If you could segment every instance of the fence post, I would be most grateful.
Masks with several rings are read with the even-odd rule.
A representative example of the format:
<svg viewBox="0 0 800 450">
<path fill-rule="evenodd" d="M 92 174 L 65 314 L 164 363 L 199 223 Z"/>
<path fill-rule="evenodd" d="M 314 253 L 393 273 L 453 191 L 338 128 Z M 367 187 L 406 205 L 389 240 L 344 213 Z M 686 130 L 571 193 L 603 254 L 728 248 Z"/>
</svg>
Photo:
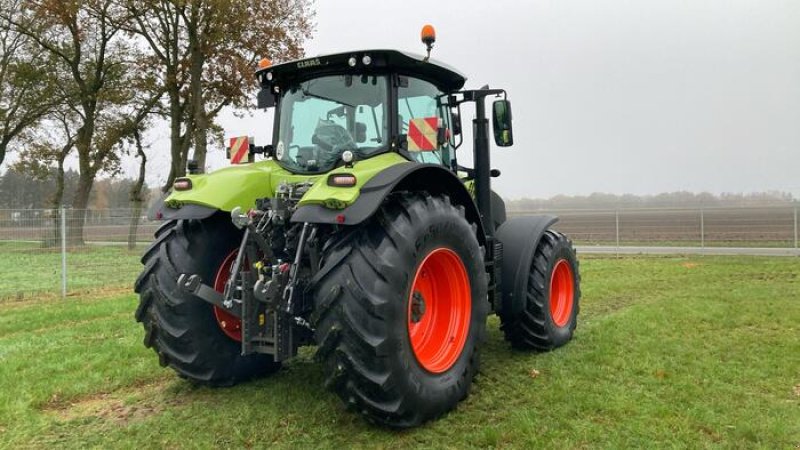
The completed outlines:
<svg viewBox="0 0 800 450">
<path fill-rule="evenodd" d="M 700 212 L 700 226 L 701 248 L 701 252 L 704 253 L 705 245 L 704 224 L 704 208 L 701 207 Z"/>
<path fill-rule="evenodd" d="M 794 247 L 796 251 L 798 248 L 798 208 L 796 205 L 794 208 Z"/>
<path fill-rule="evenodd" d="M 61 291 L 62 299 L 66 299 L 67 289 L 67 276 L 66 253 L 66 216 L 63 204 L 60 209 L 60 218 L 61 240 Z"/>
<path fill-rule="evenodd" d="M 616 257 L 619 258 L 620 245 L 619 220 L 619 211 L 617 208 L 615 211 L 615 230 L 616 252 Z"/>
</svg>

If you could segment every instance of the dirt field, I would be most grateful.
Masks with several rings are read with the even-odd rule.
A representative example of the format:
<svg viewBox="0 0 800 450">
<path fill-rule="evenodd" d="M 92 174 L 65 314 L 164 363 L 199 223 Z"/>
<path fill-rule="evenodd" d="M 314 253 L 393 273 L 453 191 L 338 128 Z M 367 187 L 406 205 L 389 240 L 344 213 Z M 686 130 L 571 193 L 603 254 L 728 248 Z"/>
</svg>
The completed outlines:
<svg viewBox="0 0 800 450">
<path fill-rule="evenodd" d="M 703 238 L 705 246 L 743 246 L 792 247 L 795 243 L 795 209 L 784 207 L 767 208 L 741 208 L 707 209 L 702 211 L 695 209 L 620 209 L 618 214 L 619 226 L 619 240 L 622 245 L 645 244 L 691 246 L 701 244 L 701 227 L 705 233 Z M 509 216 L 544 213 L 558 215 L 560 220 L 555 228 L 569 235 L 577 242 L 584 244 L 607 244 L 616 242 L 617 212 L 612 210 L 572 210 L 548 212 L 531 211 L 527 212 L 517 211 L 509 212 Z"/>
<path fill-rule="evenodd" d="M 701 211 L 697 209 L 619 209 L 619 242 L 624 245 L 658 245 L 699 246 L 701 242 L 701 228 L 704 230 L 704 244 L 708 246 L 742 246 L 791 247 L 795 245 L 795 210 L 790 207 L 764 207 L 760 208 L 719 208 L 703 210 L 701 227 Z M 575 242 L 585 245 L 598 244 L 612 244 L 616 242 L 617 213 L 613 210 L 565 210 L 561 211 L 510 211 L 508 216 L 531 214 L 554 214 L 560 217 L 557 229 L 571 236 Z M 38 218 L 21 221 L 0 220 L 0 241 L 45 241 L 56 236 L 53 219 Z M 87 242 L 127 242 L 129 218 L 124 217 L 95 218 L 85 224 L 84 233 Z M 137 241 L 148 243 L 159 223 L 143 221 L 137 232 Z"/>
</svg>

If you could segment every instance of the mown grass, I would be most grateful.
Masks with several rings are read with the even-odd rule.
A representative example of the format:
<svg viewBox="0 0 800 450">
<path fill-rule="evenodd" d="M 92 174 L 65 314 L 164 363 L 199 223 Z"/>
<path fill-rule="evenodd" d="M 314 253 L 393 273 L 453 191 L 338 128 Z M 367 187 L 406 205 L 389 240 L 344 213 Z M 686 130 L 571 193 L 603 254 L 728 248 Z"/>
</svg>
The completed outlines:
<svg viewBox="0 0 800 450">
<path fill-rule="evenodd" d="M 515 352 L 504 343 L 495 318 L 490 320 L 481 373 L 470 397 L 444 418 L 414 430 L 396 432 L 368 425 L 356 415 L 344 411 L 337 398 L 323 389 L 321 368 L 312 360 L 313 349 L 307 349 L 275 376 L 227 389 L 198 388 L 158 366 L 156 356 L 141 345 L 142 329 L 131 319 L 136 303 L 134 295 L 0 303 L 0 447 L 165 447 L 434 448 L 503 447 L 532 448 L 727 447 L 798 448 L 800 439 L 800 263 L 794 258 L 717 257 L 663 258 L 583 259 L 583 307 L 576 337 L 568 346 L 550 353 Z"/>
<path fill-rule="evenodd" d="M 60 293 L 61 289 L 62 264 L 60 248 L 43 248 L 41 244 L 25 242 L 0 242 L 0 296 L 0 300 L 11 298 L 22 298 L 38 294 L 51 294 Z M 128 250 L 126 246 L 88 245 L 82 247 L 67 249 L 67 287 L 69 292 L 76 293 L 84 292 L 88 289 L 113 286 L 130 286 L 141 269 L 139 259 L 146 246 L 140 246 L 133 250 Z"/>
</svg>

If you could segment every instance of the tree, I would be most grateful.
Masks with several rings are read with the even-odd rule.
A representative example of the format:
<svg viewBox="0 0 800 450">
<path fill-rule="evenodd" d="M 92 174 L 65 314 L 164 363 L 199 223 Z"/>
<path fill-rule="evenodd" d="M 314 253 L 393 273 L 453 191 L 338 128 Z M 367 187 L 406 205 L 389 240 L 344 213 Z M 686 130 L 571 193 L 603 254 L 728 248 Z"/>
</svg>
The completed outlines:
<svg viewBox="0 0 800 450">
<path fill-rule="evenodd" d="M 276 0 L 259 2 L 235 0 L 209 0 L 204 3 L 193 2 L 186 20 L 190 46 L 190 81 L 195 128 L 194 139 L 194 158 L 200 167 L 205 167 L 209 132 L 217 115 L 224 107 L 231 105 L 241 109 L 252 108 L 255 90 L 254 69 L 259 58 L 266 57 L 282 60 L 298 58 L 303 55 L 303 43 L 310 35 L 312 28 L 311 19 L 313 15 L 310 4 L 304 0 Z"/>
<path fill-rule="evenodd" d="M 0 0 L 0 165 L 3 162 L 11 144 L 28 130 L 38 124 L 43 117 L 54 110 L 62 101 L 50 65 L 52 58 L 34 43 L 30 37 L 18 31 L 12 23 L 20 19 L 21 0 Z"/>
<path fill-rule="evenodd" d="M 139 131 L 138 130 L 133 133 L 133 140 L 137 152 L 137 156 L 140 160 L 138 176 L 134 183 L 130 189 L 130 199 L 132 206 L 131 220 L 129 229 L 128 244 L 129 251 L 135 249 L 137 232 L 143 204 L 147 199 L 145 192 L 145 186 L 146 166 L 147 158 L 144 149 Z"/>
<path fill-rule="evenodd" d="M 29 175 L 33 179 L 51 182 L 55 181 L 55 188 L 46 199 L 48 206 L 53 209 L 57 209 L 64 205 L 65 183 L 65 161 L 67 157 L 73 150 L 77 133 L 77 116 L 68 109 L 51 112 L 41 121 L 41 125 L 26 132 L 21 140 L 24 147 L 21 151 L 18 159 L 12 166 L 17 172 Z"/>
<path fill-rule="evenodd" d="M 116 0 L 23 0 L 20 18 L 8 18 L 16 31 L 28 37 L 54 60 L 54 70 L 63 72 L 62 82 L 67 105 L 79 119 L 74 145 L 77 155 L 80 178 L 73 205 L 74 211 L 67 237 L 71 245 L 83 245 L 83 226 L 89 198 L 96 176 L 103 171 L 113 171 L 118 168 L 119 157 L 115 152 L 121 139 L 129 133 L 131 128 L 140 126 L 131 119 L 132 115 L 141 121 L 148 114 L 137 110 L 136 101 L 142 94 L 134 88 L 140 84 L 139 54 L 136 44 L 124 35 L 123 29 L 127 20 L 126 11 Z M 141 104 L 152 105 L 158 102 L 161 92 L 151 92 Z"/>
<path fill-rule="evenodd" d="M 130 30 L 142 36 L 149 45 L 153 62 L 158 64 L 160 79 L 167 94 L 171 142 L 171 167 L 163 191 L 169 190 L 175 178 L 184 175 L 190 147 L 194 143 L 194 157 L 200 166 L 204 168 L 210 131 L 215 128 L 214 120 L 222 109 L 227 106 L 250 108 L 255 87 L 253 72 L 258 57 L 269 56 L 276 60 L 299 58 L 303 53 L 302 43 L 311 35 L 313 14 L 309 0 L 197 0 L 189 2 L 178 0 L 124 0 L 133 22 Z"/>
</svg>

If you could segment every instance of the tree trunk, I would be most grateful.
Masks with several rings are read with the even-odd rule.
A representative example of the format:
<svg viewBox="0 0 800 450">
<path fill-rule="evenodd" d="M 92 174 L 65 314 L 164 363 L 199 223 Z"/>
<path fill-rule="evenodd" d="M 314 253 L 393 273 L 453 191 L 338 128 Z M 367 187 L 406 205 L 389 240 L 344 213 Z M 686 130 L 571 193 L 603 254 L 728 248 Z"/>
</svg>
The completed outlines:
<svg viewBox="0 0 800 450">
<path fill-rule="evenodd" d="M 173 87 L 168 91 L 170 108 L 170 147 L 171 161 L 170 170 L 167 180 L 161 189 L 163 193 L 170 190 L 176 178 L 181 177 L 185 175 L 189 148 L 194 127 L 193 118 L 188 114 L 184 114 L 184 109 L 181 103 L 181 95 L 177 87 Z"/>
<path fill-rule="evenodd" d="M 137 243 L 137 239 L 138 227 L 142 209 L 142 203 L 141 199 L 132 202 L 133 206 L 132 211 L 132 215 L 129 229 L 128 242 L 128 250 L 134 250 Z"/>
<path fill-rule="evenodd" d="M 146 164 L 147 158 L 144 152 L 139 131 L 135 129 L 134 134 L 134 138 L 137 150 L 137 156 L 141 158 L 138 177 L 136 183 L 131 187 L 130 197 L 133 208 L 128 238 L 128 249 L 133 251 L 137 242 L 137 234 L 143 201 L 142 190 L 144 186 L 146 170 Z"/>
<path fill-rule="evenodd" d="M 0 143 L 0 164 L 1 166 L 5 158 L 8 146 L 10 142 L 10 140 L 8 141 L 4 139 Z"/>
<path fill-rule="evenodd" d="M 195 102 L 195 116 L 194 145 L 194 159 L 197 163 L 197 167 L 204 172 L 206 167 L 207 144 L 208 126 L 207 119 L 205 115 L 205 108 L 204 101 Z"/>
<path fill-rule="evenodd" d="M 69 246 L 81 246 L 85 245 L 83 233 L 89 198 L 93 184 L 94 178 L 91 173 L 81 171 L 73 204 L 73 208 L 68 216 L 67 229 L 67 242 Z"/>
<path fill-rule="evenodd" d="M 71 144 L 69 147 L 58 156 L 56 178 L 56 188 L 52 196 L 51 201 L 53 224 L 53 228 L 54 232 L 51 239 L 47 239 L 44 244 L 47 247 L 54 247 L 59 245 L 61 240 L 60 209 L 63 203 L 64 185 L 64 178 L 65 174 L 64 169 L 64 160 Z"/>
<path fill-rule="evenodd" d="M 76 149 L 78 154 L 79 166 L 79 177 L 78 184 L 73 202 L 73 207 L 67 223 L 67 237 L 68 245 L 73 246 L 84 246 L 83 231 L 88 203 L 95 176 L 95 167 L 92 167 L 90 154 L 94 133 L 93 109 L 91 114 L 86 114 L 86 118 L 83 126 L 78 130 L 76 142 Z"/>
<path fill-rule="evenodd" d="M 204 171 L 206 164 L 208 123 L 203 94 L 203 69 L 205 61 L 205 56 L 201 44 L 201 28 L 199 16 L 199 6 L 196 2 L 192 7 L 192 23 L 188 27 L 188 35 L 189 39 L 191 64 L 190 71 L 191 100 L 194 125 L 193 141 L 194 147 L 193 157 L 200 169 Z"/>
<path fill-rule="evenodd" d="M 167 180 L 162 188 L 162 192 L 167 192 L 171 187 L 175 179 L 182 175 L 180 163 L 181 159 L 181 153 L 182 141 L 181 137 L 182 115 L 180 101 L 180 94 L 176 88 L 169 90 L 170 116 L 170 152 L 171 156 L 170 169 Z"/>
</svg>

